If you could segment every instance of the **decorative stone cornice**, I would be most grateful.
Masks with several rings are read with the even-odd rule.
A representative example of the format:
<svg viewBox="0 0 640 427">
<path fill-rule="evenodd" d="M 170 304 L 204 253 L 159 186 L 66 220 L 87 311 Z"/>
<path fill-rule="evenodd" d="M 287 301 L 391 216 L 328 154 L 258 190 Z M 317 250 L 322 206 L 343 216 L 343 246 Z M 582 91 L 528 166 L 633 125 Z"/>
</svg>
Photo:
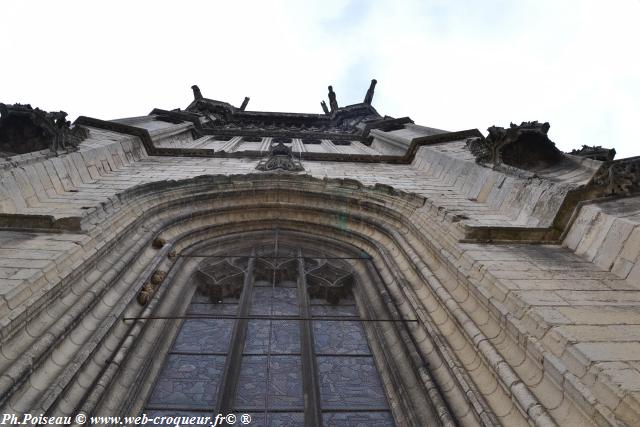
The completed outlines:
<svg viewBox="0 0 640 427">
<path fill-rule="evenodd" d="M 374 79 L 364 102 L 347 106 L 339 107 L 335 98 L 335 94 L 331 89 L 330 96 L 331 111 L 323 101 L 325 114 L 291 113 L 273 112 L 245 111 L 245 102 L 239 109 L 228 103 L 203 97 L 199 89 L 194 85 L 194 100 L 185 111 L 201 117 L 202 125 L 207 134 L 215 134 L 219 132 L 231 131 L 235 132 L 256 131 L 262 134 L 278 132 L 278 136 L 302 137 L 332 139 L 339 137 L 357 139 L 363 138 L 363 124 L 380 121 L 389 121 L 389 117 L 382 118 L 371 105 L 373 94 Z"/>
<path fill-rule="evenodd" d="M 37 108 L 33 108 L 29 105 L 18 104 L 8 105 L 0 103 L 0 152 L 7 154 L 21 154 L 48 149 L 55 153 L 75 150 L 82 141 L 88 137 L 88 130 L 78 126 L 71 127 L 71 123 L 66 120 L 67 113 L 63 111 L 55 112 L 47 112 Z"/>
</svg>

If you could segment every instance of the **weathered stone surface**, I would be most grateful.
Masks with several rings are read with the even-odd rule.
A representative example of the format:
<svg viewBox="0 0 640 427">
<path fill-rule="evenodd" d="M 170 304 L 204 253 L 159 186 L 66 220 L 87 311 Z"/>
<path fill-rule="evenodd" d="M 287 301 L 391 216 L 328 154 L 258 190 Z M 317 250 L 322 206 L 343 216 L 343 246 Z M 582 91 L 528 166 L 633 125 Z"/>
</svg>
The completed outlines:
<svg viewBox="0 0 640 427">
<path fill-rule="evenodd" d="M 488 129 L 489 134 L 486 138 L 476 138 L 467 140 L 467 146 L 479 163 L 489 163 L 496 165 L 505 164 L 523 169 L 534 169 L 550 166 L 562 160 L 562 154 L 549 139 L 547 134 L 550 127 L 549 123 L 541 123 L 535 122 L 524 122 L 519 125 L 511 123 L 509 129 L 493 126 Z"/>
<path fill-rule="evenodd" d="M 52 159 L 43 153 L 0 164 L 0 393 L 0 406 L 9 411 L 37 410 L 66 413 L 82 404 L 88 413 L 128 414 L 138 411 L 147 403 L 163 399 L 151 389 L 179 328 L 179 322 L 143 320 L 123 323 L 122 317 L 176 316 L 187 312 L 188 297 L 199 287 L 206 302 L 241 298 L 246 266 L 235 257 L 226 264 L 204 263 L 201 254 L 240 254 L 275 229 L 307 251 L 321 249 L 340 258 L 350 254 L 349 267 L 324 268 L 322 281 L 309 275 L 310 297 L 338 310 L 358 301 L 359 316 L 416 319 L 403 330 L 392 322 L 349 322 L 331 330 L 329 321 L 314 320 L 318 348 L 339 353 L 321 359 L 327 382 L 318 389 L 324 402 L 337 408 L 358 396 L 332 391 L 332 384 L 345 384 L 340 368 L 360 385 L 371 379 L 361 372 L 379 367 L 381 384 L 372 384 L 372 397 L 388 395 L 390 406 L 379 405 L 376 410 L 391 410 L 398 425 L 419 425 L 415 414 L 402 413 L 406 399 L 439 409 L 442 422 L 455 419 L 460 425 L 617 425 L 633 425 L 640 415 L 638 396 L 640 325 L 640 203 L 634 185 L 621 185 L 623 198 L 585 202 L 612 182 L 596 183 L 593 176 L 605 176 L 599 160 L 556 158 L 548 139 L 539 143 L 549 148 L 534 175 L 508 168 L 490 169 L 478 163 L 464 143 L 471 133 L 450 133 L 378 116 L 366 105 L 345 106 L 326 115 L 282 115 L 246 111 L 199 96 L 187 112 L 161 113 L 86 127 L 89 136 L 73 152 Z M 490 159 L 525 169 L 532 165 L 511 161 L 522 156 L 531 132 L 544 140 L 546 129 L 539 123 L 491 137 L 498 148 Z M 283 154 L 305 169 L 268 175 L 254 171 L 263 156 L 269 156 L 275 138 L 288 138 Z M 362 337 L 366 336 L 374 358 L 351 369 L 338 358 L 370 357 Z M 291 342 L 277 337 L 273 342 L 289 352 L 299 351 Z M 197 329 L 187 337 L 188 350 L 200 345 Z M 307 119 L 328 125 L 322 129 L 300 129 Z M 161 385 L 171 394 L 181 393 L 179 384 L 169 381 Z M 194 120 L 208 122 L 213 134 L 203 135 Z M 194 400 L 211 399 L 216 391 L 191 394 Z M 272 270 L 277 277 L 287 277 L 289 265 Z M 252 325 L 257 350 L 264 335 Z M 216 375 L 223 375 L 222 360 L 216 359 Z M 185 371 L 180 381 L 196 383 Z M 306 145 L 302 135 L 321 141 Z M 315 158 L 309 154 L 352 156 Z M 337 145 L 339 133 L 350 145 Z M 187 370 L 187 359 L 174 363 Z M 372 142 L 360 137 L 369 130 Z M 290 384 L 302 385 L 298 376 Z"/>
</svg>

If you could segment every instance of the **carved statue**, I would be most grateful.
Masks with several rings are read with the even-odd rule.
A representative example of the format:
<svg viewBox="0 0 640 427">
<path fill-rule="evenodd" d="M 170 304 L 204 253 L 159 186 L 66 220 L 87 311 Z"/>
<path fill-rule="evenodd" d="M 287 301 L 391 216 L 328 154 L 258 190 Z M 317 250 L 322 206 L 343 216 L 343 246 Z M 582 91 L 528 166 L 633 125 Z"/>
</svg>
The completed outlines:
<svg viewBox="0 0 640 427">
<path fill-rule="evenodd" d="M 336 93 L 333 90 L 332 86 L 328 86 L 329 94 L 328 92 L 329 104 L 330 108 L 332 112 L 338 109 L 338 105 L 336 97 Z"/>
<path fill-rule="evenodd" d="M 323 110 L 326 115 L 329 115 L 330 113 L 330 112 L 324 100 L 323 99 L 320 103 Z"/>
<path fill-rule="evenodd" d="M 367 104 L 371 105 L 373 99 L 375 87 L 377 83 L 377 79 L 372 79 L 371 82 L 369 89 L 368 89 L 363 102 Z"/>
<path fill-rule="evenodd" d="M 562 159 L 562 153 L 556 148 L 554 143 L 548 138 L 547 134 L 550 127 L 549 123 L 534 122 L 522 122 L 519 126 L 512 123 L 508 129 L 501 127 L 491 126 L 488 130 L 489 134 L 486 138 L 472 138 L 467 141 L 467 147 L 476 158 L 477 163 L 490 163 L 495 166 L 505 164 L 524 169 L 530 169 L 538 167 L 545 167 L 556 163 Z"/>
<path fill-rule="evenodd" d="M 250 99 L 249 97 L 245 97 L 243 101 L 241 107 L 240 105 L 240 110 L 243 111 L 245 110 L 248 104 Z"/>
<path fill-rule="evenodd" d="M 198 86 L 196 85 L 194 85 L 190 88 L 192 88 L 194 96 L 194 99 L 197 100 L 203 99 L 203 96 Z"/>
</svg>

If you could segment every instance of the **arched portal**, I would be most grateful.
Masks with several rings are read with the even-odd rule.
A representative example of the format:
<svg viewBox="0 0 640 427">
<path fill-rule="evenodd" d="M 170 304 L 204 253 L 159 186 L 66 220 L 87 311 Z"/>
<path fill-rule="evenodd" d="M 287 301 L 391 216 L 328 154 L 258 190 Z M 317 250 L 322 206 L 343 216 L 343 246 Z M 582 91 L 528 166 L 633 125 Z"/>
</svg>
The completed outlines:
<svg viewBox="0 0 640 427">
<path fill-rule="evenodd" d="M 11 351 L 29 354 L 39 363 L 21 380 L 4 386 L 3 406 L 17 412 L 38 408 L 46 414 L 127 414 L 154 409 L 154 388 L 162 379 L 163 366 L 170 362 L 179 334 L 199 287 L 216 300 L 235 299 L 237 308 L 252 309 L 240 300 L 248 298 L 256 282 L 272 280 L 271 287 L 283 282 L 309 299 L 322 298 L 330 305 L 353 296 L 355 315 L 359 316 L 370 354 L 356 354 L 377 370 L 386 401 L 368 412 L 391 413 L 396 425 L 525 425 L 520 399 L 535 403 L 533 395 L 510 395 L 498 382 L 499 375 L 514 376 L 485 334 L 497 325 L 479 306 L 466 287 L 439 259 L 439 249 L 431 239 L 441 226 L 436 222 L 426 222 L 424 199 L 383 186 L 367 187 L 350 180 L 318 180 L 308 176 L 275 175 L 205 176 L 187 180 L 160 182 L 133 188 L 119 195 L 121 205 L 106 217 L 89 217 L 84 221 L 96 221 L 94 239 L 116 230 L 118 237 L 99 247 L 99 256 L 59 291 L 62 296 L 47 307 L 33 306 L 33 328 L 16 331 L 7 341 Z M 318 366 L 318 353 L 313 336 L 313 304 L 298 296 L 299 316 L 300 344 L 299 355 L 303 400 L 293 411 L 320 426 L 322 416 L 349 412 L 329 405 L 320 385 L 323 367 Z M 238 319 L 231 328 L 221 327 L 230 345 L 216 352 L 225 356 L 214 390 L 236 390 L 235 394 L 211 392 L 210 408 L 251 411 L 259 416 L 261 408 L 238 406 L 237 390 L 242 387 L 242 359 L 244 355 L 251 318 Z M 289 250 L 283 264 L 274 261 L 274 230 L 278 230 L 278 240 Z M 345 270 L 353 274 L 351 293 L 321 285 L 346 280 Z M 35 337 L 44 330 L 56 344 L 43 348 Z M 244 339 L 236 330 L 240 320 L 247 320 Z M 326 265 L 319 258 L 339 258 L 339 262 Z M 369 402 L 351 408 L 365 414 Z M 303 330 L 305 321 L 310 335 L 305 343 Z M 466 318 L 457 304 L 465 304 Z M 68 315 L 51 317 L 57 310 Z M 271 408 L 280 414 L 287 408 Z M 478 351 L 475 341 L 484 341 Z"/>
</svg>

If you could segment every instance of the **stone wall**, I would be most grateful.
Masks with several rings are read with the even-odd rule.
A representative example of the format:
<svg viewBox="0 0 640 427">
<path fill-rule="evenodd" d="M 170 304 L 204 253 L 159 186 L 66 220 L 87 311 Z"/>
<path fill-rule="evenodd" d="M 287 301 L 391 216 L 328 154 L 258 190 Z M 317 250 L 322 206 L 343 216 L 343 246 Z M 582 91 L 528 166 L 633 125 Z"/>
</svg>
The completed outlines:
<svg viewBox="0 0 640 427">
<path fill-rule="evenodd" d="M 368 252 L 401 316 L 420 319 L 419 326 L 408 331 L 435 384 L 430 390 L 425 380 L 418 386 L 447 402 L 451 417 L 461 425 L 635 425 L 640 421 L 638 348 L 640 331 L 637 243 L 637 198 L 583 205 L 566 231 L 564 246 L 555 238 L 533 240 L 532 236 L 547 236 L 568 192 L 592 178 L 596 164 L 576 161 L 528 176 L 479 166 L 459 141 L 422 146 L 411 164 L 302 161 L 306 171 L 296 175 L 256 173 L 257 159 L 148 156 L 139 137 L 89 127 L 90 135 L 77 152 L 18 164 L 3 170 L 0 202 L 4 231 L 0 231 L 0 290 L 1 296 L 0 405 L 7 411 L 124 413 L 132 408 L 126 398 L 131 390 L 147 391 L 168 344 L 159 338 L 163 330 L 151 321 L 128 325 L 121 317 L 163 313 L 198 265 L 191 260 L 168 256 L 237 232 L 281 227 L 310 236 L 321 236 Z M 135 301 L 141 287 L 158 268 L 169 273 L 155 299 L 145 308 Z M 189 132 L 189 125 L 164 125 L 152 131 L 152 139 L 171 145 L 170 137 Z M 169 242 L 160 250 L 150 245 L 157 235 Z M 502 236 L 498 245 L 476 236 Z"/>
</svg>

